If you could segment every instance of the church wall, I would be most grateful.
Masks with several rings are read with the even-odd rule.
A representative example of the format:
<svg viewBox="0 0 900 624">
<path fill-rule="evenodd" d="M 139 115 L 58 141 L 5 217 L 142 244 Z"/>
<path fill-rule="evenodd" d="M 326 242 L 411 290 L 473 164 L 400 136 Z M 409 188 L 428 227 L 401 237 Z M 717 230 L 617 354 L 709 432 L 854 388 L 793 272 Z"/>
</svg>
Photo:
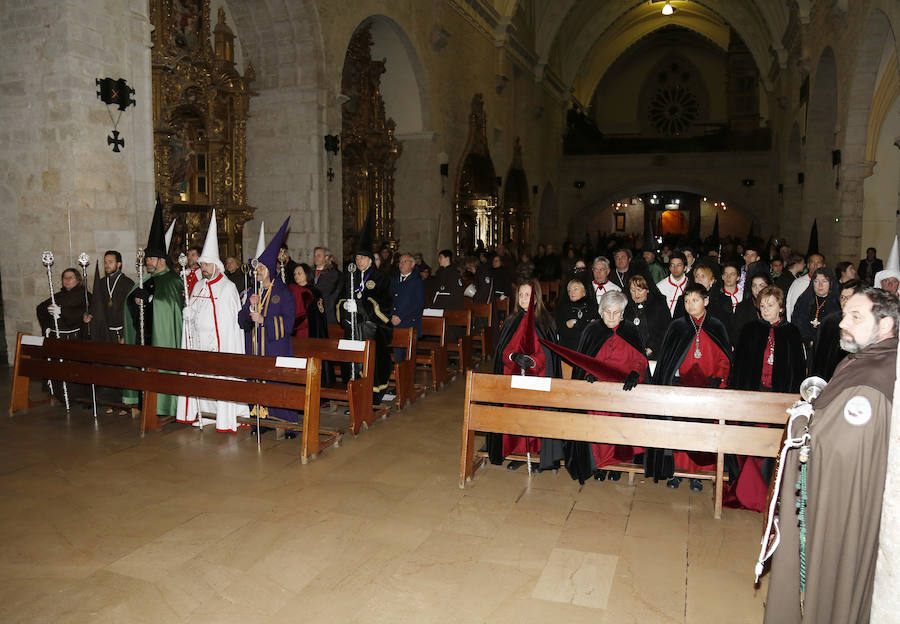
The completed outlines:
<svg viewBox="0 0 900 624">
<path fill-rule="evenodd" d="M 900 96 L 894 102 L 886 118 L 879 137 L 873 174 L 864 180 L 864 202 L 862 240 L 867 242 L 866 247 L 873 246 L 877 249 L 881 258 L 886 260 L 895 235 L 898 231 L 898 219 L 897 212 L 900 206 L 900 151 L 894 143 L 900 136 Z M 861 249 L 860 258 L 864 256 L 865 249 Z"/>
<path fill-rule="evenodd" d="M 137 0 L 128 1 L 126 10 L 112 11 L 105 0 L 84 0 L 76 4 L 40 0 L 0 3 L 0 146 L 0 202 L 4 226 L 0 232 L 0 266 L 3 272 L 4 309 L 7 346 L 14 345 L 16 331 L 38 331 L 33 307 L 49 295 L 46 271 L 40 261 L 41 251 L 51 249 L 57 259 L 52 271 L 55 288 L 59 289 L 62 270 L 75 265 L 75 259 L 82 250 L 94 261 L 108 248 L 122 251 L 126 271 L 133 274 L 136 246 L 147 238 L 154 197 L 151 125 L 148 3 Z M 137 105 L 122 113 L 118 128 L 125 141 L 125 150 L 115 154 L 106 143 L 113 126 L 106 108 L 96 97 L 95 78 L 125 78 L 134 89 Z M 94 279 L 91 265 L 88 280 Z"/>
</svg>

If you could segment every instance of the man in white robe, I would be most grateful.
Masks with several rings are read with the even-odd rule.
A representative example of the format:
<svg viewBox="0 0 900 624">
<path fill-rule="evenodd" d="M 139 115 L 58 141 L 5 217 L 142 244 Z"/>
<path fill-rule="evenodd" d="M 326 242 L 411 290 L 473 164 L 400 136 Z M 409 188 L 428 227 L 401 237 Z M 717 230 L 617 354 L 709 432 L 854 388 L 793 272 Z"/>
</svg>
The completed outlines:
<svg viewBox="0 0 900 624">
<path fill-rule="evenodd" d="M 684 290 L 688 284 L 688 278 L 685 273 L 687 265 L 687 260 L 683 253 L 679 252 L 672 253 L 669 263 L 670 275 L 658 282 L 657 287 L 660 293 L 665 297 L 667 306 L 670 316 L 674 317 L 678 301 L 684 295 Z"/>
<path fill-rule="evenodd" d="M 182 333 L 182 348 L 202 351 L 244 354 L 244 336 L 237 319 L 241 306 L 240 298 L 234 283 L 226 277 L 223 265 L 219 257 L 215 215 L 213 211 L 207 238 L 199 260 L 202 278 L 196 285 L 184 310 L 184 327 Z M 249 417 L 249 406 L 244 404 L 191 397 L 179 397 L 177 407 L 177 421 L 201 426 L 215 422 L 217 431 L 236 432 L 238 427 L 237 417 Z M 199 415 L 215 413 L 215 421 Z"/>
</svg>

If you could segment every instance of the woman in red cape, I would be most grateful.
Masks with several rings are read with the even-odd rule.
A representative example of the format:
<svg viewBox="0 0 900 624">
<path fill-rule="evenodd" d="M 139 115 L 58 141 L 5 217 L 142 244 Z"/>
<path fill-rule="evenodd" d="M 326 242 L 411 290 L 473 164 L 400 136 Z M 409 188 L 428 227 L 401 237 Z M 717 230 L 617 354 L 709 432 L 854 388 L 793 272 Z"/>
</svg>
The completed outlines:
<svg viewBox="0 0 900 624">
<path fill-rule="evenodd" d="M 494 356 L 494 374 L 511 375 L 523 374 L 527 376 L 560 377 L 559 358 L 549 349 L 539 344 L 538 337 L 556 343 L 557 336 L 552 317 L 543 305 L 539 281 L 530 280 L 520 284 L 516 290 L 516 304 L 513 314 L 503 323 Z M 540 469 L 557 468 L 563 456 L 562 441 L 490 433 L 485 437 L 491 463 L 499 465 L 508 455 L 540 454 Z M 511 461 L 508 468 L 514 470 L 521 466 L 522 462 Z"/>
</svg>

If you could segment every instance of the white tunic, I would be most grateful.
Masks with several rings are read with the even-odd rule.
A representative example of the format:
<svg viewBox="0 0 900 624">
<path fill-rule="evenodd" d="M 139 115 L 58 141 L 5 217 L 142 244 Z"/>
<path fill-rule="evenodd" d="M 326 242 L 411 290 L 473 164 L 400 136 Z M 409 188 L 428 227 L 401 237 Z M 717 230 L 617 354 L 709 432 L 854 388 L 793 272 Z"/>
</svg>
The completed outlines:
<svg viewBox="0 0 900 624">
<path fill-rule="evenodd" d="M 596 280 L 592 280 L 592 286 L 598 306 L 603 295 L 608 292 L 617 291 L 621 292 L 621 288 L 611 281 L 607 281 L 600 285 Z"/>
<path fill-rule="evenodd" d="M 811 280 L 809 274 L 797 278 L 792 282 L 786 295 L 785 308 L 787 320 L 790 321 L 792 317 L 793 310 L 798 299 L 809 286 Z"/>
<path fill-rule="evenodd" d="M 684 274 L 680 282 L 674 281 L 670 275 L 657 283 L 657 288 L 665 297 L 670 316 L 674 316 L 674 312 L 678 299 L 682 297 L 684 293 L 684 289 L 687 285 L 688 279 Z"/>
<path fill-rule="evenodd" d="M 723 291 L 729 298 L 732 305 L 732 309 L 733 313 L 738 304 L 743 298 L 743 289 L 736 285 L 734 292 L 729 292 L 723 285 Z"/>
<path fill-rule="evenodd" d="M 220 272 L 216 277 L 210 280 L 203 279 L 196 284 L 185 310 L 185 322 L 182 333 L 182 348 L 212 352 L 244 354 L 244 337 L 237 320 L 241 305 L 236 286 Z M 237 431 L 237 417 L 249 415 L 249 407 L 245 404 L 188 397 L 179 397 L 176 417 L 179 422 L 194 422 L 199 413 L 216 413 L 216 431 Z"/>
</svg>

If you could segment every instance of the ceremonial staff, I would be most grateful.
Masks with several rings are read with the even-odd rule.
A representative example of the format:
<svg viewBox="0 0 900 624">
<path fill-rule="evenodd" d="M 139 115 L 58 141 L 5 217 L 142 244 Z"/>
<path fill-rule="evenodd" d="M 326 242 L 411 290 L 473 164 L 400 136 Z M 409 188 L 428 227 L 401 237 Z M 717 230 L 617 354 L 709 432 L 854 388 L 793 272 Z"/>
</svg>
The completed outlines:
<svg viewBox="0 0 900 624">
<path fill-rule="evenodd" d="M 190 312 L 189 307 L 190 303 L 189 298 L 187 280 L 187 272 L 186 268 L 187 262 L 187 258 L 185 254 L 181 253 L 178 258 L 178 262 L 181 267 L 181 274 L 185 304 L 183 331 L 185 338 L 186 348 L 189 350 L 193 348 L 193 318 Z M 198 403 L 197 406 L 197 416 L 201 433 L 203 430 L 203 422 Z M 188 417 L 187 409 L 190 405 L 190 397 L 186 397 L 185 419 Z"/>
<path fill-rule="evenodd" d="M 349 285 L 350 291 L 350 295 L 349 300 L 353 302 L 352 310 L 350 312 L 351 336 L 351 340 L 357 340 L 357 316 L 356 289 L 354 285 L 354 276 L 357 269 L 355 262 L 351 262 L 348 266 L 348 271 L 350 275 L 350 281 Z M 351 380 L 356 380 L 356 364 L 351 363 Z"/>
<path fill-rule="evenodd" d="M 144 298 L 142 297 L 139 302 L 139 317 L 140 331 L 139 336 L 141 345 L 145 347 L 145 319 Z M 138 283 L 140 288 L 143 289 L 143 283 L 144 253 L 144 249 L 140 248 L 137 250 L 136 261 L 136 267 L 138 275 Z"/>
<path fill-rule="evenodd" d="M 260 292 L 260 282 L 257 277 L 256 273 L 259 263 L 257 258 L 253 258 L 250 263 L 252 267 L 254 276 L 254 293 L 257 298 L 257 303 L 250 305 L 250 311 L 259 313 L 260 308 L 259 300 Z M 252 345 L 253 355 L 260 355 L 260 350 L 259 345 L 261 338 L 260 324 L 254 321 Z M 261 444 L 260 438 L 261 434 L 260 417 L 261 407 L 258 403 L 255 405 L 256 417 L 256 434 L 258 449 Z"/>
<path fill-rule="evenodd" d="M 246 299 L 248 287 L 248 274 L 250 270 L 249 264 L 245 263 L 241 263 L 241 270 L 243 274 L 244 278 L 244 288 L 241 292 Z M 241 301 L 244 303 L 245 299 Z"/>
<path fill-rule="evenodd" d="M 47 270 L 48 280 L 50 291 L 50 298 L 54 311 L 51 315 L 53 319 L 56 338 L 60 339 L 60 333 L 58 325 L 58 320 L 60 311 L 56 304 L 54 290 L 51 268 L 54 262 L 54 257 L 52 251 L 43 251 L 42 258 L 42 262 L 45 266 Z M 62 384 L 65 408 L 68 412 L 70 408 L 66 383 L 63 380 Z M 49 386 L 52 394 L 52 381 Z"/>
<path fill-rule="evenodd" d="M 90 306 L 88 296 L 86 277 L 86 268 L 89 264 L 89 256 L 83 251 L 78 257 L 78 264 L 81 266 L 82 272 L 85 306 L 85 316 L 89 315 L 90 310 L 89 309 Z M 91 383 L 92 399 L 92 406 L 94 419 L 97 420 L 97 409 L 95 384 Z M 90 323 L 86 323 L 87 338 L 91 339 Z"/>
</svg>

